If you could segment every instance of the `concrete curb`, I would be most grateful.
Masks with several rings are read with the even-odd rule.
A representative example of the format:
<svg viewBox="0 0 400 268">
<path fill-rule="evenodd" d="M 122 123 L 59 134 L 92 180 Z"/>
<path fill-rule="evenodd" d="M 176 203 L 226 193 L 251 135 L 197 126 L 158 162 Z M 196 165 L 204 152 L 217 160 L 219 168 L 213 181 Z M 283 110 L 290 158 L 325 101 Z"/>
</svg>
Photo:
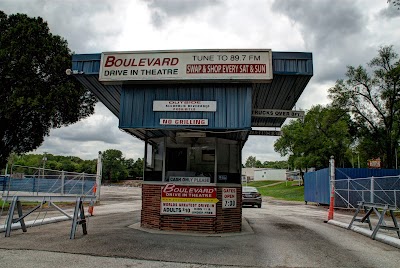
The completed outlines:
<svg viewBox="0 0 400 268">
<path fill-rule="evenodd" d="M 375 240 L 392 246 L 400 249 L 400 239 L 399 239 L 389 236 L 381 234 L 378 233 L 375 238 Z M 371 237 L 373 231 L 363 228 L 355 226 L 352 226 L 351 229 L 352 230 L 368 237 Z M 346 229 L 348 228 L 349 224 L 333 220 L 329 220 L 328 223 Z"/>
<path fill-rule="evenodd" d="M 140 222 L 138 223 L 133 224 L 127 227 L 134 229 L 148 233 L 156 234 L 175 235 L 195 236 L 200 237 L 223 237 L 238 236 L 245 235 L 254 234 L 254 232 L 247 220 L 244 218 L 242 218 L 242 231 L 240 232 L 226 233 L 200 233 L 188 232 L 168 231 L 156 229 L 143 228 L 140 226 Z"/>
<path fill-rule="evenodd" d="M 127 227 L 134 229 L 149 233 L 158 234 L 162 234 L 185 235 L 190 236 L 221 237 L 236 236 L 254 234 L 254 232 L 246 219 L 242 217 L 242 231 L 235 233 L 218 233 L 214 234 L 200 233 L 192 233 L 188 232 L 186 233 L 182 232 L 170 231 L 166 231 L 154 229 L 143 228 L 140 226 L 140 222 L 133 224 Z M 29 221 L 25 222 L 26 228 L 37 226 L 53 223 L 70 220 L 67 216 L 61 216 L 55 217 L 47 218 L 43 220 Z M 19 222 L 12 224 L 11 230 L 17 230 L 22 228 Z M 0 227 L 0 233 L 5 232 L 5 226 L 3 223 Z M 90 214 L 85 217 L 90 217 Z M 74 215 L 69 215 L 72 217 Z"/>
</svg>

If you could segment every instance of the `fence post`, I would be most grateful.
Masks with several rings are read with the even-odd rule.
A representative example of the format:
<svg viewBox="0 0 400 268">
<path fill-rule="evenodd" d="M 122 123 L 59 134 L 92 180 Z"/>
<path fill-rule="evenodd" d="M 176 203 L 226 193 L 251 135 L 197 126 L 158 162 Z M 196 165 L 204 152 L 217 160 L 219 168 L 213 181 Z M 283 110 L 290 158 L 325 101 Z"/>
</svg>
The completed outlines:
<svg viewBox="0 0 400 268">
<path fill-rule="evenodd" d="M 372 175 L 371 179 L 370 194 L 370 202 L 373 203 L 374 203 L 374 178 Z"/>
<path fill-rule="evenodd" d="M 61 176 L 61 195 L 65 195 L 64 194 L 65 189 L 64 191 L 65 178 L 65 173 L 66 172 L 62 171 Z"/>
<path fill-rule="evenodd" d="M 101 184 L 102 168 L 102 154 L 100 150 L 98 154 L 97 165 L 96 182 L 97 189 L 96 190 L 96 201 L 100 201 Z M 146 162 L 146 159 L 145 160 Z"/>
<path fill-rule="evenodd" d="M 81 195 L 85 194 L 84 193 L 84 187 L 85 179 L 84 181 L 85 176 L 83 175 L 86 173 L 82 173 L 82 184 Z"/>
<path fill-rule="evenodd" d="M 329 164 L 330 170 L 330 180 L 331 186 L 330 203 L 328 217 L 328 221 L 331 220 L 333 220 L 334 214 L 334 205 L 335 187 L 335 165 L 334 156 L 331 156 Z"/>
<path fill-rule="evenodd" d="M 350 206 L 350 192 L 349 194 L 350 190 L 349 192 L 350 188 L 349 186 L 350 182 L 350 178 L 347 177 L 348 186 L 347 189 L 347 208 L 351 207 Z"/>
</svg>

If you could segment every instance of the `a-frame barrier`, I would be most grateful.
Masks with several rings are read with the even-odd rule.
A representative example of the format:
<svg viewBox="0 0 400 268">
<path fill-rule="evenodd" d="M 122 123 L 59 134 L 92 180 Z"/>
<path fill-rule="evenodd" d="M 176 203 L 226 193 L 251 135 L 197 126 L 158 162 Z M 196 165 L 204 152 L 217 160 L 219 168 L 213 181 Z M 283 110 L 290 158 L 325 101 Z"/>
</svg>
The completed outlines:
<svg viewBox="0 0 400 268">
<path fill-rule="evenodd" d="M 71 197 L 63 196 L 59 197 L 51 196 L 13 196 L 11 200 L 5 227 L 5 237 L 10 237 L 12 228 L 14 223 L 20 223 L 23 232 L 27 232 L 27 227 L 25 222 L 25 218 L 32 213 L 47 203 L 52 206 L 57 210 L 64 215 L 70 220 L 72 220 L 72 223 L 70 233 L 70 239 L 75 239 L 76 230 L 78 225 L 82 225 L 83 235 L 87 235 L 87 223 L 83 203 L 86 202 L 92 202 L 96 200 L 96 196 L 85 196 Z M 62 209 L 53 202 L 75 202 L 75 206 L 73 215 L 70 215 Z M 22 208 L 22 201 L 35 202 L 39 202 L 40 204 L 24 214 Z M 16 208 L 18 213 L 18 217 L 14 219 L 14 215 Z"/>
</svg>

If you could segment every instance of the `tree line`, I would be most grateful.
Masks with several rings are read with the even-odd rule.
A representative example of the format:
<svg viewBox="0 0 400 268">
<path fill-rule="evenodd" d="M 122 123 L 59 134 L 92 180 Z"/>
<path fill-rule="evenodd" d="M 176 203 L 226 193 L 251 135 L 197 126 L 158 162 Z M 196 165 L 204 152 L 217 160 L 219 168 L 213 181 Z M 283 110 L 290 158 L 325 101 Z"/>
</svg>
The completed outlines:
<svg viewBox="0 0 400 268">
<path fill-rule="evenodd" d="M 306 112 L 304 119 L 293 120 L 281 128 L 282 136 L 274 143 L 274 150 L 284 156 L 288 156 L 289 167 L 305 170 L 309 167 L 323 168 L 328 166 L 330 157 L 334 155 L 336 166 L 345 167 L 367 167 L 367 161 L 373 159 L 380 159 L 382 168 L 398 168 L 398 157 L 400 138 L 400 64 L 399 57 L 392 46 L 383 46 L 378 51 L 378 55 L 369 62 L 367 67 L 361 66 L 356 67 L 347 66 L 346 79 L 337 80 L 336 85 L 329 89 L 329 96 L 332 102 L 325 106 L 318 104 Z"/>
<path fill-rule="evenodd" d="M 288 169 L 288 162 L 286 161 L 266 161 L 262 162 L 259 160 L 254 156 L 249 156 L 246 160 L 245 164 L 241 167 L 250 168 L 261 168 L 280 169 Z"/>
<path fill-rule="evenodd" d="M 21 155 L 13 154 L 9 159 L 7 169 L 7 173 L 16 173 L 20 172 L 27 173 L 35 173 L 34 169 L 30 170 L 22 167 L 44 168 L 47 170 L 53 170 L 82 173 L 96 174 L 97 168 L 97 159 L 89 160 L 84 160 L 75 156 L 64 156 L 49 154 L 22 154 Z M 113 149 L 108 149 L 102 153 L 102 181 L 117 182 L 121 180 L 142 178 L 143 174 L 143 158 L 139 158 L 136 160 L 124 157 L 121 151 Z M 1 172 L 4 174 L 5 170 Z"/>
</svg>

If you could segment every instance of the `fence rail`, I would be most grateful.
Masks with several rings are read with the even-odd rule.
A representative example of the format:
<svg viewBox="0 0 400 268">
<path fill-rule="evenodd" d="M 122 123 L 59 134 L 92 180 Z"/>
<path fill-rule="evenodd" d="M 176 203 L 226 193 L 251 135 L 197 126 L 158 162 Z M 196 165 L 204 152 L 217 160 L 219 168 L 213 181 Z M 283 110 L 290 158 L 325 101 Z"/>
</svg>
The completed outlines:
<svg viewBox="0 0 400 268">
<path fill-rule="evenodd" d="M 400 207 L 400 176 L 386 176 L 384 177 L 351 178 L 335 180 L 335 190 L 336 196 L 335 205 L 341 207 L 353 208 L 357 207 L 357 202 L 362 201 L 372 203 L 380 203 L 395 206 L 398 210 Z"/>
<path fill-rule="evenodd" d="M 357 207 L 357 202 L 362 201 L 372 203 L 382 203 L 395 206 L 398 208 L 400 207 L 400 170 L 388 169 L 368 169 L 336 168 L 334 184 L 335 188 L 335 207 L 353 208 Z M 331 192 L 329 169 L 328 168 L 312 172 L 305 173 L 305 180 L 304 197 L 306 202 L 314 202 L 322 204 L 330 204 L 330 190 Z"/>
<path fill-rule="evenodd" d="M 60 171 L 22 166 L 14 165 L 10 175 L 0 177 L 0 190 L 2 188 L 3 196 L 18 195 L 81 195 L 92 195 L 94 186 L 96 182 L 96 174 L 92 174 L 71 172 Z"/>
</svg>

